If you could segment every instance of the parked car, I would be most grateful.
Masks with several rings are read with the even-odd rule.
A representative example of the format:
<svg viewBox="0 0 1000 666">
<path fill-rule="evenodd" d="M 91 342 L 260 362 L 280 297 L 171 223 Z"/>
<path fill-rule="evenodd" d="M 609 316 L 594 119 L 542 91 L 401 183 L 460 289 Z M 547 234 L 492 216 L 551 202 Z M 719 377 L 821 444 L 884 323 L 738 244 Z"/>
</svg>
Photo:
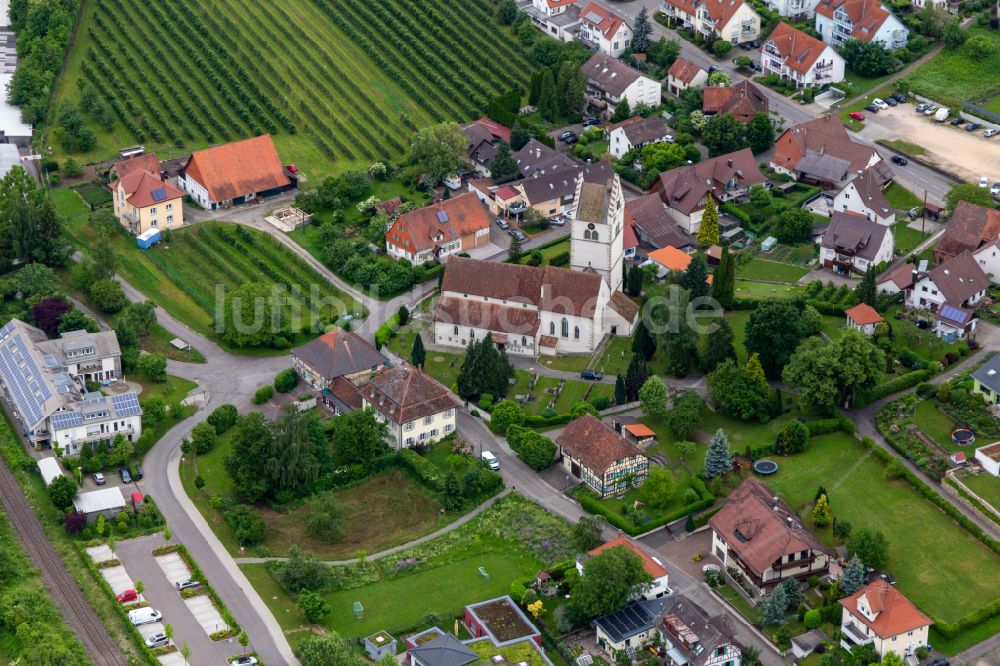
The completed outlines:
<svg viewBox="0 0 1000 666">
<path fill-rule="evenodd" d="M 751 60 L 750 64 L 750 68 L 755 71 L 759 72 L 763 72 L 761 65 L 756 61 L 755 60 Z"/>
<path fill-rule="evenodd" d="M 933 115 L 938 111 L 939 107 L 935 105 L 930 105 L 923 111 L 924 115 Z"/>
<path fill-rule="evenodd" d="M 500 461 L 490 450 L 486 450 L 481 453 L 481 458 L 486 464 L 489 469 L 496 471 L 500 469 Z"/>
<path fill-rule="evenodd" d="M 579 139 L 577 135 L 574 133 L 570 136 L 563 140 L 568 145 L 572 145 L 577 143 Z"/>
<path fill-rule="evenodd" d="M 1000 133 L 1000 129 L 992 128 L 990 128 L 985 131 L 983 136 L 987 138 L 989 138 L 996 135 Z"/>
<path fill-rule="evenodd" d="M 558 135 L 558 139 L 564 141 L 569 137 L 575 135 L 575 132 L 571 130 L 567 130 Z"/>
<path fill-rule="evenodd" d="M 983 126 L 978 123 L 973 122 L 969 123 L 965 126 L 965 131 L 969 132 L 973 132 L 981 128 Z"/>
<path fill-rule="evenodd" d="M 998 182 L 993 184 L 990 190 L 991 195 L 995 197 L 1000 196 L 1000 182 Z"/>
<path fill-rule="evenodd" d="M 982 176 L 979 181 L 978 185 L 982 188 L 987 188 L 989 185 L 988 180 L 986 176 Z"/>
<path fill-rule="evenodd" d="M 931 661 L 928 666 L 950 666 L 950 663 L 948 659 L 942 657 L 938 657 Z"/>
<path fill-rule="evenodd" d="M 901 166 L 905 166 L 908 164 L 908 160 L 904 157 L 899 155 L 893 155 L 890 159 L 891 163 Z"/>
<path fill-rule="evenodd" d="M 250 655 L 246 655 L 244 656 L 239 656 L 231 658 L 228 663 L 232 666 L 257 666 L 258 662 L 256 658 Z"/>
<path fill-rule="evenodd" d="M 890 97 L 895 100 L 899 103 L 904 103 L 907 101 L 907 97 L 903 94 L 898 92 L 897 93 L 893 93 Z"/>
<path fill-rule="evenodd" d="M 136 479 L 140 479 L 140 481 L 143 477 L 143 471 L 141 467 L 140 466 L 136 466 L 133 473 L 133 477 Z"/>
<path fill-rule="evenodd" d="M 897 106 L 899 102 L 894 98 L 890 96 L 890 97 L 885 98 L 884 103 L 888 105 L 889 107 L 893 107 Z"/>
<path fill-rule="evenodd" d="M 138 600 L 138 592 L 134 589 L 126 589 L 117 595 L 118 602 L 122 603 L 126 603 L 133 602 Z"/>
<path fill-rule="evenodd" d="M 97 485 L 103 485 L 107 482 L 102 472 L 95 472 L 91 475 L 94 481 Z"/>
<path fill-rule="evenodd" d="M 923 113 L 930 105 L 926 103 L 922 102 L 915 107 L 915 110 L 919 113 Z"/>
<path fill-rule="evenodd" d="M 864 121 L 865 117 L 861 112 L 852 112 L 848 114 L 850 118 L 857 121 Z"/>
<path fill-rule="evenodd" d="M 500 218 L 499 217 L 496 221 L 497 226 L 502 229 L 506 230 L 510 228 L 510 225 L 504 220 Z"/>
<path fill-rule="evenodd" d="M 953 126 L 957 126 L 961 125 L 964 121 L 965 120 L 960 117 L 954 117 L 949 123 Z"/>
<path fill-rule="evenodd" d="M 523 241 L 527 237 L 522 231 L 515 229 L 509 229 L 507 232 L 509 236 L 518 238 Z"/>
<path fill-rule="evenodd" d="M 162 632 L 158 632 L 151 635 L 145 639 L 145 645 L 150 648 L 154 648 L 163 646 L 167 644 L 169 640 L 166 634 Z"/>
<path fill-rule="evenodd" d="M 879 113 L 880 108 L 872 104 L 870 104 L 863 108 L 869 112 L 875 114 Z"/>
<path fill-rule="evenodd" d="M 585 380 L 592 381 L 598 381 L 603 380 L 604 376 L 603 373 L 598 372 L 591 370 L 585 370 L 581 372 L 581 378 Z"/>
<path fill-rule="evenodd" d="M 582 125 L 584 128 L 596 125 L 600 123 L 599 119 L 592 117 L 583 118 Z"/>
<path fill-rule="evenodd" d="M 550 220 L 549 223 L 552 226 L 556 226 L 560 227 L 565 225 L 566 219 L 564 215 L 557 215 Z"/>
<path fill-rule="evenodd" d="M 119 468 L 119 474 L 122 480 L 123 484 L 128 484 L 132 482 L 131 474 L 127 468 L 123 466 Z"/>
<path fill-rule="evenodd" d="M 299 171 L 298 167 L 294 164 L 288 164 L 287 163 L 286 168 L 290 173 L 294 174 L 298 174 L 300 172 Z"/>
<path fill-rule="evenodd" d="M 879 98 L 872 99 L 872 104 L 878 107 L 883 110 L 889 108 L 889 106 L 886 102 Z"/>
<path fill-rule="evenodd" d="M 129 611 L 128 618 L 131 623 L 136 626 L 158 622 L 162 617 L 162 613 L 149 607 L 145 607 Z"/>
<path fill-rule="evenodd" d="M 179 591 L 200 587 L 201 585 L 200 581 L 192 579 L 188 579 L 183 581 L 179 581 L 175 583 L 175 588 Z"/>
</svg>

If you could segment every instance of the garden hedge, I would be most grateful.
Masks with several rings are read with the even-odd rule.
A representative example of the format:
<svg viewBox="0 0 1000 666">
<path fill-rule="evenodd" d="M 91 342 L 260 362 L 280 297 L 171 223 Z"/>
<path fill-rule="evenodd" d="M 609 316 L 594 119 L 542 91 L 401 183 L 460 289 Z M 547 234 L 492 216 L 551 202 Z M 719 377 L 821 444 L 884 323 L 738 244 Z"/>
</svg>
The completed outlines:
<svg viewBox="0 0 1000 666">
<path fill-rule="evenodd" d="M 403 448 L 395 454 L 400 465 L 411 472 L 423 483 L 440 492 L 444 490 L 444 479 L 438 467 L 422 456 L 410 449 Z"/>
<path fill-rule="evenodd" d="M 811 299 L 805 301 L 805 304 L 813 307 L 821 314 L 840 317 L 841 316 L 845 316 L 845 307 L 844 305 L 831 302 Z"/>
<path fill-rule="evenodd" d="M 916 370 L 896 378 L 867 389 L 857 392 L 854 396 L 851 403 L 852 408 L 861 407 L 879 399 L 914 386 L 929 379 L 932 374 L 929 370 Z"/>
<path fill-rule="evenodd" d="M 590 513 L 605 517 L 610 524 L 632 536 L 637 536 L 660 527 L 690 514 L 707 508 L 715 502 L 715 497 L 711 494 L 703 495 L 701 499 L 669 513 L 658 516 L 649 522 L 640 526 L 607 508 L 603 503 L 587 491 L 576 494 L 576 498 L 584 509 Z"/>
<path fill-rule="evenodd" d="M 376 349 L 380 349 L 394 334 L 399 325 L 398 313 L 393 315 L 377 329 L 375 336 L 375 345 Z"/>
<path fill-rule="evenodd" d="M 842 431 L 852 436 L 855 432 L 855 423 L 843 414 L 838 414 L 838 416 L 825 419 L 806 421 L 804 423 L 808 430 L 810 438 L 839 431 Z"/>
<path fill-rule="evenodd" d="M 750 216 L 745 212 L 732 203 L 726 202 L 719 207 L 721 211 L 736 218 L 746 225 L 750 225 Z"/>
</svg>

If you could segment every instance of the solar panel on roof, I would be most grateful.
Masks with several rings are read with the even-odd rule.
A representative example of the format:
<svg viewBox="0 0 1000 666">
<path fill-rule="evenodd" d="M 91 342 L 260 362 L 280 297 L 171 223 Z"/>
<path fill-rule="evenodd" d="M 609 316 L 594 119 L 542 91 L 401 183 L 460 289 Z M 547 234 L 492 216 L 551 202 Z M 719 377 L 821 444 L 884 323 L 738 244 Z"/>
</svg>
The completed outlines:
<svg viewBox="0 0 1000 666">
<path fill-rule="evenodd" d="M 151 191 L 151 196 L 155 202 L 158 202 L 166 199 L 167 197 L 165 188 L 158 188 Z"/>
<path fill-rule="evenodd" d="M 949 305 L 943 305 L 940 312 L 942 317 L 958 323 L 965 323 L 968 316 L 967 313 L 959 309 Z"/>
<path fill-rule="evenodd" d="M 53 429 L 60 430 L 78 426 L 83 424 L 81 416 L 75 412 L 58 412 L 50 416 L 50 421 Z"/>
<path fill-rule="evenodd" d="M 119 395 L 112 396 L 112 402 L 117 416 L 126 416 L 141 415 L 142 411 L 135 393 L 131 392 Z"/>
<path fill-rule="evenodd" d="M 448 220 L 448 215 L 446 211 L 440 210 L 437 213 L 437 218 L 440 223 L 446 223 Z"/>
<path fill-rule="evenodd" d="M 42 419 L 44 403 L 52 394 L 42 375 L 42 371 L 36 364 L 34 359 L 28 352 L 27 345 L 19 335 L 8 337 L 16 331 L 13 320 L 0 330 L 0 337 L 7 337 L 7 341 L 0 349 L 0 374 L 13 398 L 22 417 L 26 423 L 33 426 Z"/>
</svg>

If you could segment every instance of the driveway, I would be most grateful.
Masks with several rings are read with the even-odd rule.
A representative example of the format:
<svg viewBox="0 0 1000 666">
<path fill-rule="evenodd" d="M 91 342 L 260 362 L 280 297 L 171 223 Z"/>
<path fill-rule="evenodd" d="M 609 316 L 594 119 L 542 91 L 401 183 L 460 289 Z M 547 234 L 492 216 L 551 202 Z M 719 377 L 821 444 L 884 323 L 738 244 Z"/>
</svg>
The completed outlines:
<svg viewBox="0 0 1000 666">
<path fill-rule="evenodd" d="M 236 640 L 211 641 L 206 630 L 191 611 L 151 553 L 155 548 L 175 541 L 165 542 L 161 533 L 120 542 L 116 548 L 116 555 L 134 580 L 141 580 L 144 585 L 144 599 L 163 614 L 163 623 L 172 625 L 174 632 L 174 643 L 179 646 L 186 643 L 191 647 L 193 664 L 224 664 L 227 658 L 242 651 Z"/>
</svg>

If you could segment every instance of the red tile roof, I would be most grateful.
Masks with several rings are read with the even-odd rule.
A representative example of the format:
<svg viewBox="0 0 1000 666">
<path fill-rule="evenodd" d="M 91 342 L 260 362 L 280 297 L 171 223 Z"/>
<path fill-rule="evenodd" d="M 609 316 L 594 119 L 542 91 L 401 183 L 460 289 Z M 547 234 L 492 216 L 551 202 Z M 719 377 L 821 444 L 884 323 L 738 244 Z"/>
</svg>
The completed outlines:
<svg viewBox="0 0 1000 666">
<path fill-rule="evenodd" d="M 669 246 L 655 250 L 648 255 L 650 259 L 672 271 L 685 271 L 692 260 L 691 256 L 684 252 L 672 246 Z"/>
<path fill-rule="evenodd" d="M 357 410 L 363 408 L 363 401 L 362 396 L 358 388 L 348 380 L 342 376 L 333 380 L 329 385 L 329 390 L 332 395 L 349 408 L 353 410 Z"/>
<path fill-rule="evenodd" d="M 588 552 L 588 556 L 594 556 L 613 548 L 619 547 L 623 547 L 631 551 L 640 557 L 643 562 L 644 570 L 655 580 L 668 575 L 668 571 L 661 564 L 648 554 L 644 548 L 637 544 L 625 535 L 620 535 L 612 540 L 604 543 Z"/>
<path fill-rule="evenodd" d="M 492 135 L 509 143 L 510 139 L 511 129 L 487 117 L 483 117 L 470 124 L 481 126 L 489 131 Z M 571 2 L 575 2 L 577 0 L 570 0 Z"/>
<path fill-rule="evenodd" d="M 726 185 L 732 180 L 736 180 L 739 187 L 748 188 L 765 180 L 749 147 L 738 151 L 702 161 L 695 164 L 676 168 L 660 174 L 652 187 L 652 191 L 659 193 L 661 199 L 667 206 L 687 215 L 704 207 L 707 195 L 712 192 L 718 200 L 722 197 Z"/>
<path fill-rule="evenodd" d="M 699 66 L 693 62 L 682 57 L 678 57 L 671 66 L 668 72 L 668 76 L 681 81 L 688 85 L 690 85 L 696 76 L 704 70 Z"/>
<path fill-rule="evenodd" d="M 707 114 L 731 114 L 739 120 L 748 123 L 756 113 L 767 113 L 769 108 L 768 99 L 757 86 L 745 80 L 730 87 L 720 87 L 716 86 L 708 87 L 703 90 L 703 111 Z"/>
<path fill-rule="evenodd" d="M 585 414 L 567 425 L 556 441 L 558 445 L 580 460 L 582 464 L 598 476 L 602 476 L 617 462 L 628 458 L 643 455 L 639 449 L 627 441 L 613 429 L 590 414 Z"/>
<path fill-rule="evenodd" d="M 879 158 L 873 147 L 852 140 L 839 117 L 835 114 L 830 114 L 793 126 L 785 130 L 775 142 L 775 151 L 770 163 L 794 171 L 808 151 L 847 160 L 850 172 L 861 172 L 869 168 L 869 161 Z"/>
<path fill-rule="evenodd" d="M 866 325 L 879 323 L 885 320 L 874 308 L 864 303 L 862 303 L 847 310 L 844 314 L 857 325 Z"/>
<path fill-rule="evenodd" d="M 393 422 L 401 424 L 458 407 L 458 403 L 447 388 L 420 370 L 404 364 L 391 369 L 373 378 L 369 384 L 362 389 L 362 395 L 368 403 Z"/>
<path fill-rule="evenodd" d="M 846 608 L 854 618 L 867 626 L 883 640 L 930 625 L 932 621 L 901 593 L 884 580 L 877 579 L 851 596 L 840 600 L 840 604 Z M 875 616 L 871 621 L 858 610 L 858 601 L 865 602 Z"/>
<path fill-rule="evenodd" d="M 295 349 L 290 353 L 328 382 L 340 376 L 355 374 L 367 370 L 375 370 L 386 363 L 387 359 L 368 342 L 355 333 L 338 327 Z"/>
<path fill-rule="evenodd" d="M 638 247 L 639 242 L 634 229 L 631 223 L 626 224 L 624 229 L 623 244 L 624 249 L 628 249 Z"/>
<path fill-rule="evenodd" d="M 912 264 L 906 264 L 904 263 L 879 278 L 877 284 L 883 284 L 891 281 L 901 290 L 905 290 L 911 286 L 913 281 L 913 273 L 917 267 Z"/>
<path fill-rule="evenodd" d="M 184 173 L 206 188 L 212 201 L 225 201 L 252 193 L 263 192 L 288 185 L 291 181 L 285 172 L 269 134 L 217 146 L 194 152 L 184 167 Z"/>
<path fill-rule="evenodd" d="M 460 327 L 471 327 L 524 336 L 534 336 L 538 330 L 540 323 L 538 311 L 521 307 L 507 306 L 497 303 L 454 297 L 442 297 L 434 309 L 434 322 L 456 325 Z"/>
<path fill-rule="evenodd" d="M 111 184 L 111 188 L 117 192 L 119 182 L 126 193 L 126 202 L 137 208 L 145 208 L 163 202 L 183 198 L 184 193 L 170 183 L 162 180 L 158 174 L 139 169 L 127 171 L 125 176 Z"/>
<path fill-rule="evenodd" d="M 715 23 L 715 30 L 720 33 L 725 27 L 729 21 L 744 4 L 743 0 L 702 0 L 702 5 Z"/>
<path fill-rule="evenodd" d="M 484 207 L 474 192 L 469 192 L 459 196 L 428 206 L 405 213 L 397 219 L 385 234 L 386 242 L 411 253 L 427 250 L 489 228 L 490 220 Z"/>
<path fill-rule="evenodd" d="M 816 13 L 820 14 L 832 19 L 837 8 L 843 8 L 854 25 L 851 37 L 862 41 L 870 41 L 882 25 L 890 16 L 890 12 L 876 0 L 820 0 L 816 7 Z"/>
<path fill-rule="evenodd" d="M 113 168 L 119 179 L 122 179 L 132 172 L 137 170 L 142 171 L 147 171 L 155 174 L 159 174 L 160 170 L 158 159 L 156 153 L 147 153 L 140 156 L 121 161 L 115 164 Z"/>
<path fill-rule="evenodd" d="M 784 64 L 791 69 L 803 74 L 809 70 L 827 47 L 825 43 L 782 21 L 777 26 L 771 34 L 768 41 L 773 41 L 775 47 L 784 59 Z"/>
<path fill-rule="evenodd" d="M 936 259 L 939 262 L 968 250 L 973 251 L 985 244 L 996 241 L 1000 238 L 1000 210 L 979 206 L 962 200 L 955 208 L 935 249 Z"/>
<path fill-rule="evenodd" d="M 606 39 L 612 39 L 624 22 L 622 18 L 602 7 L 594 2 L 592 2 L 582 9 L 580 13 L 582 20 L 588 23 L 604 35 Z"/>
</svg>

